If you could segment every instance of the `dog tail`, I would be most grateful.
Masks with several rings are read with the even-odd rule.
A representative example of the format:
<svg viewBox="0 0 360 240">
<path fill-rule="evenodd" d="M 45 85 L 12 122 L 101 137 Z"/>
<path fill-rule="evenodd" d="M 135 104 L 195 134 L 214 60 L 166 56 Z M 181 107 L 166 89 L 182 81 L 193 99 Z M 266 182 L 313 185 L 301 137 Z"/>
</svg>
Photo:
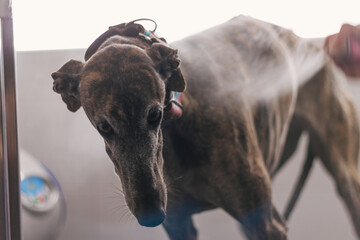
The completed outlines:
<svg viewBox="0 0 360 240">
<path fill-rule="evenodd" d="M 301 174 L 298 179 L 295 187 L 292 193 L 290 200 L 288 201 L 286 209 L 285 208 L 284 218 L 288 221 L 291 214 L 296 204 L 298 199 L 307 179 L 311 169 L 313 165 L 314 160 L 316 156 L 315 155 L 311 149 L 311 141 L 309 141 L 307 150 L 307 154 L 304 165 L 303 166 Z"/>
</svg>

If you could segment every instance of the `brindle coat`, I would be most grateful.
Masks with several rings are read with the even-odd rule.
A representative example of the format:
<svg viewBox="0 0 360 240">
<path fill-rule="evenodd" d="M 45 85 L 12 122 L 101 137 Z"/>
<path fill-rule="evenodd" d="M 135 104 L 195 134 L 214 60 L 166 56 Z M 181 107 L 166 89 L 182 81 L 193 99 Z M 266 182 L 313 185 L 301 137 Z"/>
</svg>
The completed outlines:
<svg viewBox="0 0 360 240">
<path fill-rule="evenodd" d="M 249 18 L 240 16 L 224 24 L 174 43 L 170 47 L 128 35 L 111 37 L 90 55 L 85 63 L 71 60 L 53 75 L 55 91 L 61 94 L 69 109 L 75 111 L 82 106 L 92 124 L 104 138 L 106 149 L 121 180 L 127 205 L 142 226 L 156 226 L 162 223 L 171 239 L 190 240 L 198 238 L 191 215 L 206 210 L 220 207 L 241 223 L 248 239 L 287 239 L 285 222 L 272 203 L 270 178 L 291 155 L 302 132 L 309 131 L 310 141 L 309 151 L 320 158 L 336 182 L 339 192 L 350 212 L 357 232 L 360 237 L 360 185 L 357 169 L 359 134 L 357 114 L 346 90 L 342 85 L 335 67 L 325 57 L 312 73 L 300 71 L 302 63 L 290 58 L 300 49 L 301 56 L 322 53 L 322 48 L 312 42 L 305 42 L 287 30 Z M 182 92 L 183 115 L 180 119 L 161 124 L 169 91 Z M 279 91 L 275 93 L 266 89 L 272 86 Z"/>
</svg>

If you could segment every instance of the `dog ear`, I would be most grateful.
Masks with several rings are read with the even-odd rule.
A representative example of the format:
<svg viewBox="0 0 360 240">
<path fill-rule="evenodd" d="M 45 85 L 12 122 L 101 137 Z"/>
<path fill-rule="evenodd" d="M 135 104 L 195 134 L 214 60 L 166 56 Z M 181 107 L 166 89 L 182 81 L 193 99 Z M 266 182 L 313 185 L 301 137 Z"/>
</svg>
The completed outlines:
<svg viewBox="0 0 360 240">
<path fill-rule="evenodd" d="M 79 98 L 78 87 L 81 77 L 80 73 L 84 65 L 81 61 L 71 60 L 66 63 L 56 72 L 52 73 L 52 77 L 54 81 L 53 84 L 53 90 L 61 95 L 62 99 L 66 104 L 68 109 L 73 112 L 77 111 L 81 106 Z"/>
<path fill-rule="evenodd" d="M 165 80 L 166 82 L 166 86 L 167 90 L 171 91 L 182 92 L 185 90 L 186 84 L 180 69 L 180 60 L 177 53 L 177 50 L 163 44 L 159 43 L 154 43 L 151 48 L 147 50 L 148 55 L 152 58 L 153 62 L 155 63 L 156 69 Z"/>
</svg>

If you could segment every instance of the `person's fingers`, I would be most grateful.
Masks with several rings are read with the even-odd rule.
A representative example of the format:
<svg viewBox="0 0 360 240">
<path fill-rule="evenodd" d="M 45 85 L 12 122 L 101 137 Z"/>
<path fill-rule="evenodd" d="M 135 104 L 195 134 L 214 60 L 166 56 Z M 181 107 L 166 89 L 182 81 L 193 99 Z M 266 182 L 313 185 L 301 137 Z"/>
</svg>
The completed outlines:
<svg viewBox="0 0 360 240">
<path fill-rule="evenodd" d="M 339 33 L 328 36 L 325 40 L 324 45 L 324 49 L 327 53 L 334 61 L 345 73 L 347 75 L 353 77 L 360 77 L 360 25 L 355 26 L 348 24 L 343 24 L 339 32 Z"/>
</svg>

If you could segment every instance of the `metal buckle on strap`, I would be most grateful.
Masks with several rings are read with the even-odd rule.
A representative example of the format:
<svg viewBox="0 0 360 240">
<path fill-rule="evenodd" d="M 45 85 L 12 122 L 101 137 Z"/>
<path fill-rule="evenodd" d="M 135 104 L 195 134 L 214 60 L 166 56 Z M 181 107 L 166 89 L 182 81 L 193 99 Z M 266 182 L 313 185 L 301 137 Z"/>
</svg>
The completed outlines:
<svg viewBox="0 0 360 240">
<path fill-rule="evenodd" d="M 133 24 L 137 22 L 144 21 L 149 21 L 153 23 L 154 23 L 154 29 L 151 31 L 149 32 L 153 33 L 155 32 L 157 28 L 157 24 L 153 19 L 145 18 L 140 18 L 129 22 L 125 24 L 125 27 L 131 24 Z"/>
</svg>

